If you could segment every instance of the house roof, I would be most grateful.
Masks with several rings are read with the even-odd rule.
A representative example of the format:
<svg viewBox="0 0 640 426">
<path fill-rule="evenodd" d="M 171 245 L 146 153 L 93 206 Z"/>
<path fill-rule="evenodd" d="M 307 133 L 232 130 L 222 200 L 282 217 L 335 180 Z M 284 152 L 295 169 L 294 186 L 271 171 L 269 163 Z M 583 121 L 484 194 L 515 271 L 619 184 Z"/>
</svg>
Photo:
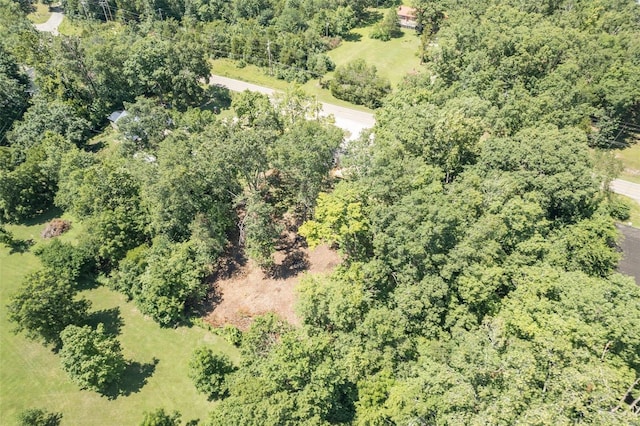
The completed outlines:
<svg viewBox="0 0 640 426">
<path fill-rule="evenodd" d="M 398 15 L 402 17 L 402 16 L 410 18 L 415 19 L 416 15 L 416 9 L 412 7 L 401 5 L 403 6 L 399 6 L 397 13 Z"/>
<path fill-rule="evenodd" d="M 121 110 L 117 110 L 108 116 L 108 120 L 114 123 L 115 123 L 120 119 L 128 115 L 127 111 Z"/>
</svg>

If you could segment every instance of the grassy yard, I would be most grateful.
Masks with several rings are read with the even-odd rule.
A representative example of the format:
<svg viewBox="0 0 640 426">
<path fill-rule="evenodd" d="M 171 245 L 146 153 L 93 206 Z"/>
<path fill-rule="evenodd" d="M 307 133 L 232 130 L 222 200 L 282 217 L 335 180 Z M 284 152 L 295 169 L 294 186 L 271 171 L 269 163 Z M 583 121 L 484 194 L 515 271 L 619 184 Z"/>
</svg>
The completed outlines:
<svg viewBox="0 0 640 426">
<path fill-rule="evenodd" d="M 402 37 L 392 39 L 386 42 L 370 38 L 369 35 L 372 30 L 372 26 L 355 29 L 352 32 L 354 36 L 352 41 L 345 40 L 337 48 L 327 53 L 338 66 L 357 59 L 363 59 L 369 64 L 375 65 L 380 76 L 388 78 L 393 87 L 397 87 L 407 74 L 419 72 L 420 64 L 417 54 L 420 45 L 420 41 L 414 30 L 402 29 Z M 332 77 L 332 72 L 326 75 L 327 80 Z"/>
<path fill-rule="evenodd" d="M 92 301 L 92 323 L 102 322 L 121 325 L 119 338 L 126 358 L 134 362 L 128 370 L 124 387 L 128 394 L 109 399 L 94 392 L 79 390 L 61 369 L 58 357 L 42 345 L 10 332 L 12 326 L 7 320 L 5 307 L 11 295 L 19 288 L 21 281 L 26 274 L 39 268 L 39 260 L 31 252 L 11 253 L 4 246 L 0 248 L 0 374 L 0 425 L 16 425 L 16 414 L 27 408 L 41 408 L 63 414 L 62 425 L 138 425 L 144 412 L 160 408 L 181 411 L 183 420 L 204 419 L 213 406 L 205 397 L 197 393 L 187 374 L 189 357 L 196 346 L 205 344 L 237 360 L 237 351 L 221 338 L 198 327 L 186 328 L 164 329 L 142 315 L 133 304 L 126 302 L 123 296 L 104 287 L 84 291 L 82 295 Z M 42 244 L 39 234 L 47 220 L 52 219 L 51 215 L 26 225 L 7 227 L 17 239 L 33 239 L 38 244 Z M 60 238 L 72 241 L 82 235 L 82 227 L 74 223 L 71 231 Z"/>
<path fill-rule="evenodd" d="M 47 22 L 51 15 L 49 8 L 49 6 L 42 3 L 34 3 L 33 6 L 35 10 L 26 17 L 34 24 L 41 24 Z"/>
<path fill-rule="evenodd" d="M 640 184 L 640 142 L 636 142 L 628 147 L 617 152 L 616 157 L 621 159 L 625 168 L 619 178 Z"/>
<path fill-rule="evenodd" d="M 352 30 L 350 40 L 345 40 L 335 49 L 327 53 L 338 66 L 343 65 L 349 62 L 360 58 L 377 67 L 378 74 L 389 79 L 393 87 L 397 87 L 407 74 L 419 72 L 420 66 L 417 54 L 420 43 L 419 38 L 413 30 L 402 30 L 402 37 L 396 38 L 386 42 L 369 38 L 372 26 Z M 212 73 L 223 76 L 237 79 L 283 91 L 293 84 L 267 75 L 264 69 L 252 65 L 248 65 L 242 68 L 237 68 L 235 61 L 227 59 L 212 60 Z M 305 92 L 321 101 L 368 112 L 372 111 L 362 106 L 357 106 L 333 97 L 328 89 L 321 88 L 318 79 L 313 79 L 301 86 Z M 328 73 L 322 79 L 326 81 L 332 78 L 333 73 Z M 382 14 L 386 11 L 381 9 Z"/>
</svg>

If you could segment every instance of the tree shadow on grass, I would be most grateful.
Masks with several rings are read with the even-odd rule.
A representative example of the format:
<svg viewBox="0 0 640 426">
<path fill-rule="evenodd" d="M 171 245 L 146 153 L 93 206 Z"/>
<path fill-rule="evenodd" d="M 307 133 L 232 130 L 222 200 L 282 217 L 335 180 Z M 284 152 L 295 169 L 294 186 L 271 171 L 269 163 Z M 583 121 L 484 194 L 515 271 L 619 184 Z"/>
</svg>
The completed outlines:
<svg viewBox="0 0 640 426">
<path fill-rule="evenodd" d="M 160 360 L 154 357 L 151 363 L 142 364 L 135 361 L 128 361 L 119 383 L 113 385 L 104 391 L 103 395 L 110 399 L 116 399 L 122 396 L 128 396 L 134 393 L 138 393 L 148 381 L 155 371 L 156 367 Z"/>
<path fill-rule="evenodd" d="M 382 12 L 375 10 L 367 10 L 360 20 L 360 25 L 357 27 L 365 27 L 370 26 L 382 20 L 384 16 Z"/>
<path fill-rule="evenodd" d="M 81 291 L 84 290 L 91 290 L 99 287 L 101 284 L 95 272 L 93 271 L 84 271 L 79 276 L 76 281 L 75 288 Z"/>
<path fill-rule="evenodd" d="M 20 253 L 24 253 L 28 251 L 35 243 L 33 239 L 24 240 L 20 239 L 13 239 L 9 244 L 10 250 L 9 254 Z"/>
<path fill-rule="evenodd" d="M 115 308 L 101 310 L 93 312 L 88 316 L 87 322 L 92 328 L 96 328 L 98 324 L 103 323 L 105 333 L 114 337 L 119 335 L 124 322 L 120 315 L 120 307 L 113 307 Z"/>
<path fill-rule="evenodd" d="M 37 216 L 30 218 L 20 222 L 22 225 L 31 226 L 44 224 L 50 222 L 52 219 L 60 217 L 63 213 L 63 211 L 57 207 L 53 207 L 48 210 L 42 213 Z"/>
<path fill-rule="evenodd" d="M 350 32 L 343 36 L 343 40 L 349 42 L 357 42 L 361 40 L 362 39 L 362 35 L 358 33 Z"/>
</svg>

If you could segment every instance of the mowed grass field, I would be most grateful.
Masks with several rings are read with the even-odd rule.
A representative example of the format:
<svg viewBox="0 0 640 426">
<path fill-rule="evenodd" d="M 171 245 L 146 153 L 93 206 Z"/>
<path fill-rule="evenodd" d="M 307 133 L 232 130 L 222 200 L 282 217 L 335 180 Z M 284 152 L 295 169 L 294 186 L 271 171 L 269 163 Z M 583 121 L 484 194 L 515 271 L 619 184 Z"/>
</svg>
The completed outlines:
<svg viewBox="0 0 640 426">
<path fill-rule="evenodd" d="M 374 25 L 366 27 L 353 29 L 349 38 L 345 40 L 336 48 L 327 53 L 338 67 L 356 59 L 364 59 L 369 65 L 375 65 L 380 76 L 388 78 L 395 89 L 408 74 L 420 72 L 420 62 L 417 55 L 420 44 L 419 36 L 412 30 L 402 29 L 402 37 L 392 39 L 386 42 L 369 38 Z M 284 91 L 293 84 L 267 75 L 266 70 L 252 65 L 248 65 L 242 68 L 237 68 L 235 61 L 227 59 L 212 60 L 212 73 Z M 320 101 L 370 112 L 367 108 L 351 104 L 333 97 L 328 89 L 323 89 L 320 85 L 318 79 L 313 79 L 301 86 L 306 93 L 316 97 Z M 323 76 L 323 81 L 329 81 L 333 76 L 333 71 Z M 384 14 L 387 10 L 381 8 L 380 12 Z"/>
<path fill-rule="evenodd" d="M 181 412 L 183 421 L 206 418 L 215 403 L 208 402 L 204 396 L 197 393 L 193 384 L 187 376 L 189 359 L 196 346 L 206 345 L 237 360 L 238 354 L 234 347 L 220 337 L 198 327 L 167 329 L 161 328 L 149 318 L 144 317 L 132 303 L 128 303 L 123 296 L 104 287 L 83 291 L 81 295 L 92 301 L 92 324 L 100 320 L 113 325 L 116 319 L 121 325 L 119 338 L 125 357 L 135 363 L 128 371 L 124 381 L 129 394 L 110 399 L 97 393 L 79 389 L 60 367 L 60 360 L 50 349 L 21 335 L 11 333 L 13 325 L 8 322 L 6 308 L 11 295 L 17 291 L 24 276 L 40 267 L 38 258 L 30 252 L 10 254 L 9 248 L 1 246 L 0 254 L 0 425 L 17 425 L 17 413 L 28 408 L 40 408 L 63 414 L 62 425 L 139 425 L 144 412 L 162 408 L 168 411 L 177 410 Z M 7 226 L 16 238 L 33 240 L 43 245 L 39 235 L 50 215 L 29 225 Z M 82 227 L 74 223 L 71 231 L 59 238 L 72 241 L 82 235 Z"/>
<path fill-rule="evenodd" d="M 335 49 L 328 52 L 328 54 L 338 67 L 356 59 L 363 59 L 370 65 L 375 65 L 380 76 L 388 78 L 394 88 L 409 74 L 420 72 L 420 62 L 417 55 L 420 45 L 420 39 L 414 30 L 402 29 L 402 37 L 394 38 L 386 42 L 368 37 L 374 27 L 369 26 L 352 30 L 353 36 L 353 41 L 345 40 Z M 327 73 L 326 79 L 332 78 L 332 73 Z"/>
<path fill-rule="evenodd" d="M 622 160 L 625 169 L 624 169 L 619 178 L 640 184 L 640 140 L 635 140 L 637 141 L 628 147 L 617 152 L 616 157 Z"/>
</svg>

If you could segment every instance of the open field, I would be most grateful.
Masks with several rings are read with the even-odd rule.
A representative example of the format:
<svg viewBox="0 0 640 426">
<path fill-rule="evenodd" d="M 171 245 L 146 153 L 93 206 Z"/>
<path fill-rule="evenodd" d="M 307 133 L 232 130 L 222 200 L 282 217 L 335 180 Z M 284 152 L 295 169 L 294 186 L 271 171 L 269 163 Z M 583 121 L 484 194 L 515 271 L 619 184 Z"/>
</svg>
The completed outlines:
<svg viewBox="0 0 640 426">
<path fill-rule="evenodd" d="M 183 421 L 205 418 L 214 405 L 196 391 L 187 374 L 189 357 L 196 346 L 206 344 L 236 360 L 238 356 L 237 351 L 220 337 L 197 327 L 161 328 L 149 318 L 145 318 L 132 303 L 126 302 L 123 296 L 104 287 L 84 291 L 82 295 L 92 301 L 90 323 L 104 322 L 109 327 L 120 326 L 119 338 L 126 358 L 133 362 L 124 381 L 125 394 L 111 400 L 94 392 L 80 390 L 60 368 L 60 361 L 51 350 L 20 335 L 11 334 L 12 324 L 8 323 L 5 307 L 11 295 L 20 287 L 21 281 L 26 274 L 39 268 L 39 260 L 30 252 L 10 254 L 9 249 L 3 246 L 0 250 L 0 367 L 0 425 L 16 425 L 16 414 L 27 408 L 41 408 L 63 414 L 62 425 L 138 425 L 144 412 L 160 408 L 181 411 Z M 42 244 L 39 234 L 47 220 L 55 216 L 50 215 L 29 225 L 7 227 L 18 239 L 32 239 L 38 244 Z M 82 233 L 82 227 L 74 223 L 71 231 L 60 238 L 67 240 L 77 239 Z"/>
<path fill-rule="evenodd" d="M 628 147 L 617 152 L 615 156 L 623 161 L 624 169 L 619 178 L 640 184 L 640 142 L 636 142 Z"/>
<path fill-rule="evenodd" d="M 420 45 L 420 41 L 414 30 L 402 29 L 402 37 L 394 38 L 387 42 L 369 38 L 372 26 L 352 30 L 354 41 L 344 41 L 335 49 L 327 53 L 338 66 L 357 59 L 364 59 L 368 64 L 376 66 L 379 75 L 389 79 L 393 87 L 397 87 L 407 74 L 419 72 L 420 64 L 417 54 Z M 332 73 L 327 73 L 326 78 L 332 78 Z"/>
<path fill-rule="evenodd" d="M 34 24 L 41 24 L 45 22 L 50 18 L 51 14 L 50 9 L 49 11 L 49 6 L 42 3 L 34 3 L 33 6 L 35 10 L 26 17 Z"/>
</svg>

